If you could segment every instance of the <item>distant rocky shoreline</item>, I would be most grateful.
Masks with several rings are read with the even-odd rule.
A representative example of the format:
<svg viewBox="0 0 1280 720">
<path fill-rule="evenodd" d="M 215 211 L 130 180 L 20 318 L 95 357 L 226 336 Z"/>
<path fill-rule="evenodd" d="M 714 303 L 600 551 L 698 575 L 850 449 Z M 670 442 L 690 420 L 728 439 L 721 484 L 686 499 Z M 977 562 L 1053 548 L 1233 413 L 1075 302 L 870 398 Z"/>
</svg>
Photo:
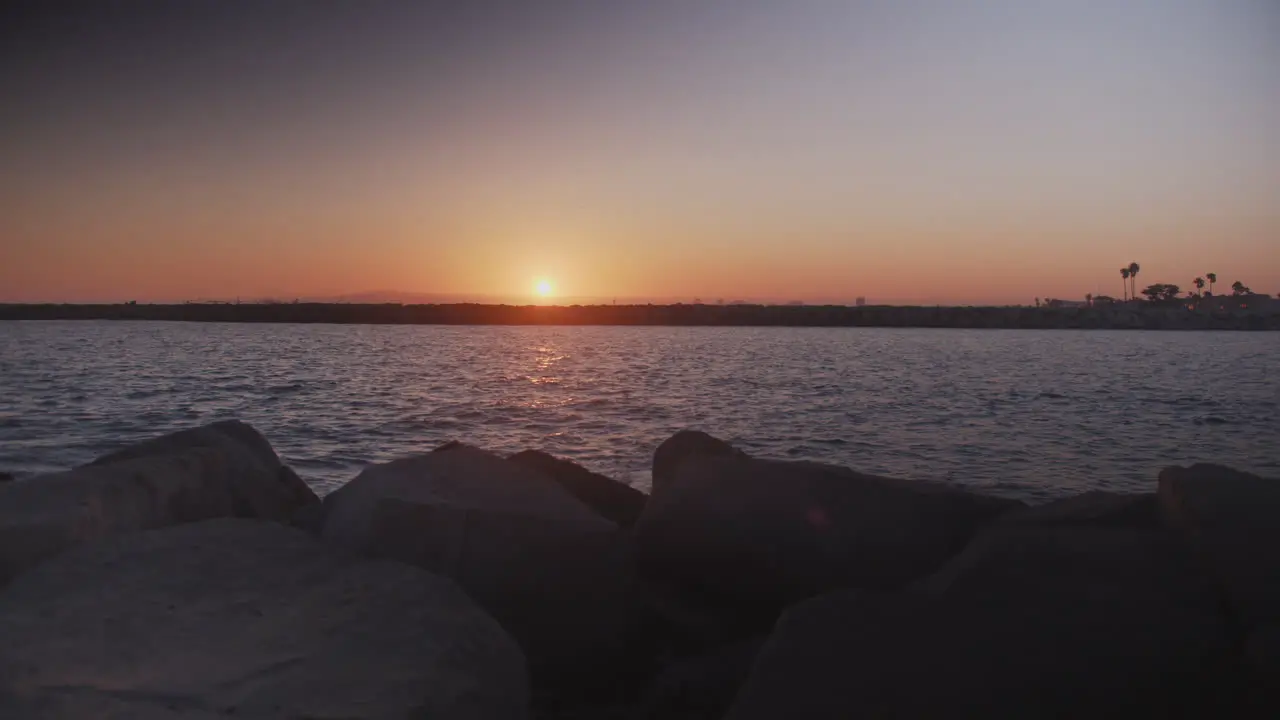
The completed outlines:
<svg viewBox="0 0 1280 720">
<path fill-rule="evenodd" d="M 225 420 L 131 445 L 72 470 L 0 483 L 0 717 L 15 720 L 60 717 L 558 719 L 681 720 L 884 717 L 1267 717 L 1280 711 L 1280 483 L 1213 464 L 1166 468 L 1143 494 L 1092 492 L 1034 507 L 937 483 L 884 478 L 820 463 L 755 458 L 702 431 L 678 431 L 654 452 L 651 495 L 534 449 L 505 458 L 459 442 L 368 468 L 321 501 L 252 426 Z"/>
<path fill-rule="evenodd" d="M 0 304 L 0 320 L 137 320 L 253 323 L 511 325 L 710 326 L 873 327 L 1001 329 L 1280 330 L 1280 301 L 1253 295 L 1252 306 L 1192 310 L 1182 304 L 1133 302 L 1079 307 L 975 307 L 700 304 L 649 305 L 538 306 L 467 304 L 418 305 L 315 303 L 195 303 L 166 305 Z"/>
</svg>

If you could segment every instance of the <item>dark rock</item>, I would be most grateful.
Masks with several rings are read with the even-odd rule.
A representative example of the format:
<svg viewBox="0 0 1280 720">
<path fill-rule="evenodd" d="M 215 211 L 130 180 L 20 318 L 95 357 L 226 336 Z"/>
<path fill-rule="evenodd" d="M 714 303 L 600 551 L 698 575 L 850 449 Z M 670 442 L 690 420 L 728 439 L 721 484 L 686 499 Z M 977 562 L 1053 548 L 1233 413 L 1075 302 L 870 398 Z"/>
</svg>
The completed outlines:
<svg viewBox="0 0 1280 720">
<path fill-rule="evenodd" d="M 636 489 L 607 477 L 590 471 L 571 461 L 558 458 L 537 450 L 527 450 L 511 456 L 509 461 L 539 472 L 557 483 L 572 495 L 593 509 L 602 516 L 624 528 L 631 527 L 642 513 L 648 496 Z"/>
<path fill-rule="evenodd" d="M 315 536 L 322 535 L 325 516 L 325 509 L 323 503 L 312 503 L 304 506 L 294 513 L 287 524 Z"/>
<path fill-rule="evenodd" d="M 618 530 L 583 529 L 557 520 L 521 514 L 460 509 L 447 505 L 428 505 L 391 498 L 378 503 L 369 553 L 411 563 L 454 580 L 519 642 L 529 661 L 537 708 L 544 712 L 555 705 L 626 698 L 638 693 L 655 669 L 654 660 L 663 638 L 633 573 L 627 537 Z"/>
<path fill-rule="evenodd" d="M 647 576 L 704 597 L 769 613 L 797 600 L 839 587 L 888 588 L 900 586 L 935 569 L 962 548 L 977 528 L 1021 503 L 976 495 L 937 484 L 882 478 L 818 463 L 750 459 L 744 456 L 702 456 L 689 457 L 678 466 L 664 490 L 653 495 L 635 528 L 638 558 Z"/>
<path fill-rule="evenodd" d="M 327 546 L 298 531 L 274 522 L 222 519 L 155 531 L 119 536 L 71 550 L 21 576 L 0 595 L 0 714 L 10 720 L 33 718 L 307 717 L 348 718 L 424 717 L 474 719 L 527 717 L 527 683 L 522 652 L 503 630 L 452 583 L 401 563 L 365 560 Z"/>
<path fill-rule="evenodd" d="M 169 434 L 134 444 L 96 459 L 88 466 L 99 466 L 138 458 L 168 454 L 194 448 L 212 448 L 234 453 L 245 468 L 244 479 L 252 486 L 244 495 L 246 499 L 258 504 L 254 516 L 285 521 L 298 506 L 320 502 L 314 491 L 290 469 L 282 464 L 268 441 L 253 427 L 239 420 L 226 420 Z M 267 476 L 274 476 L 276 482 L 272 484 L 261 481 Z"/>
<path fill-rule="evenodd" d="M 319 497 L 309 485 L 289 466 L 281 464 L 277 471 L 277 478 L 281 486 L 285 488 L 301 506 L 319 506 L 321 501 Z"/>
<path fill-rule="evenodd" d="M 1025 598 L 1044 595 L 1047 602 L 1055 595 L 1087 589 L 1100 592 L 1118 590 L 1128 594 L 1142 593 L 1157 596 L 1180 607 L 1195 608 L 1214 615 L 1220 613 L 1220 598 L 1210 579 L 1201 572 L 1177 536 L 1159 529 L 1099 528 L 1067 525 L 997 524 L 974 539 L 963 551 L 936 572 L 911 585 L 913 590 L 939 596 L 1006 594 Z"/>
<path fill-rule="evenodd" d="M 667 665 L 656 678 L 639 711 L 633 717 L 638 720 L 720 720 L 729 708 L 750 672 L 753 662 L 765 641 L 765 637 L 756 637 L 717 648 L 702 655 L 681 659 Z"/>
<path fill-rule="evenodd" d="M 1267 714 L 1260 712 L 1255 716 L 1262 717 L 1266 716 L 1275 717 L 1280 713 L 1280 622 L 1252 628 L 1246 639 L 1246 655 L 1253 693 L 1250 699 L 1253 707 Z"/>
<path fill-rule="evenodd" d="M 303 505 L 319 503 L 314 494 L 277 460 L 267 444 L 248 426 L 238 423 L 219 423 L 142 442 L 73 470 L 0 486 L 0 584 L 40 561 L 78 543 L 105 536 L 221 517 L 245 517 L 286 521 Z"/>
<path fill-rule="evenodd" d="M 1225 590 L 1232 608 L 1246 628 L 1280 622 L 1280 525 L 1275 521 L 1280 515 L 1280 480 L 1264 478 L 1217 465 L 1197 464 L 1188 468 L 1168 467 L 1159 474 L 1158 494 L 1162 513 L 1166 522 L 1185 536 L 1208 571 Z"/>
<path fill-rule="evenodd" d="M 540 708 L 545 703 L 622 695 L 633 691 L 650 672 L 655 638 L 642 592 L 634 579 L 627 538 L 613 524 L 600 517 L 540 473 L 485 452 L 466 446 L 372 467 L 325 499 L 324 537 L 374 555 L 408 562 L 453 579 L 512 634 L 526 651 Z"/>
<path fill-rule="evenodd" d="M 326 496 L 323 536 L 357 550 L 367 549 L 378 502 L 389 497 L 421 504 L 470 511 L 532 516 L 546 520 L 560 521 L 564 526 L 584 531 L 615 530 L 615 525 L 602 518 L 543 475 L 473 447 L 460 445 L 445 451 L 438 451 L 368 467 L 347 484 Z"/>
<path fill-rule="evenodd" d="M 697 656 L 711 652 L 717 648 L 738 644 L 749 638 L 768 633 L 777 619 L 777 608 L 768 607 L 765 611 L 750 602 L 733 602 L 706 596 L 648 577 L 641 577 L 648 604 L 661 619 L 664 627 L 664 644 L 674 653 L 680 656 Z"/>
<path fill-rule="evenodd" d="M 1216 596 L 1171 536 L 1155 532 L 1064 526 L 1002 526 L 986 534 L 940 572 L 911 591 L 886 595 L 846 590 L 809 600 L 787 610 L 767 643 L 727 717 L 731 720 L 784 717 L 829 718 L 866 717 L 1041 717 L 1078 718 L 1148 716 L 1208 717 L 1229 715 L 1240 697 L 1227 625 L 1217 609 Z"/>
<path fill-rule="evenodd" d="M 1100 491 L 1090 491 L 1079 495 L 1013 511 L 1001 517 L 1000 522 L 1046 524 L 1064 524 L 1085 526 L 1148 529 L 1159 529 L 1162 525 L 1156 493 L 1129 494 Z"/>
<path fill-rule="evenodd" d="M 10 473 L 4 472 L 0 472 L 0 483 L 10 482 L 16 479 L 14 475 Z"/>
<path fill-rule="evenodd" d="M 703 456 L 747 456 L 728 443 L 701 431 L 691 430 L 681 430 L 660 444 L 655 451 L 653 463 L 651 494 L 655 494 L 668 486 L 680 464 L 689 458 Z"/>
</svg>

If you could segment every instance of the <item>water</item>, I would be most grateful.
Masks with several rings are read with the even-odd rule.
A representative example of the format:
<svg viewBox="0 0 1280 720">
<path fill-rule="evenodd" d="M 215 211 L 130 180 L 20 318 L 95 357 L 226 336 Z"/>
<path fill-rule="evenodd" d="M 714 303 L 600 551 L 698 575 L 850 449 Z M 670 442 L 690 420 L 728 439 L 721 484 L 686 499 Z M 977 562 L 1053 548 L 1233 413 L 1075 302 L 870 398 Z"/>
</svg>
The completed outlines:
<svg viewBox="0 0 1280 720">
<path fill-rule="evenodd" d="M 1210 460 L 1269 475 L 1280 475 L 1280 391 L 1275 366 L 1280 334 L 860 329 L 237 325 L 99 322 L 0 322 L 0 468 L 21 475 L 67 468 L 134 440 L 223 418 L 240 417 L 260 429 L 287 460 L 323 494 L 355 475 L 363 465 L 423 451 L 454 438 L 506 453 L 533 447 L 566 456 L 646 490 L 653 448 L 680 427 L 702 428 L 760 456 L 815 459 L 894 476 L 938 478 L 1035 501 L 1089 489 L 1150 490 L 1160 467 Z"/>
</svg>

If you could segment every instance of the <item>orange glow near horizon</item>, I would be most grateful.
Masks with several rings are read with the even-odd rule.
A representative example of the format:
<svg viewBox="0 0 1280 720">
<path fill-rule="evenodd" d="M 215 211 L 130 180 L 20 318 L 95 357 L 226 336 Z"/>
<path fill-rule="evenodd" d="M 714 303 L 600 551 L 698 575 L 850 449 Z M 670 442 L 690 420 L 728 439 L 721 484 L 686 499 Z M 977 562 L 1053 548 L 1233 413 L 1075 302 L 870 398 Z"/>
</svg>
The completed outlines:
<svg viewBox="0 0 1280 720">
<path fill-rule="evenodd" d="M 933 2 L 927 12 L 910 4 L 808 2 L 574 3 L 551 0 L 527 11 L 463 2 L 443 21 L 433 3 L 320 4 L 301 14 L 290 4 L 218 3 L 160 13 L 114 8 L 86 19 L 59 10 L 30 28 L 11 27 L 4 86 L 22 109 L 0 116 L 0 302 L 163 302 L 275 299 L 528 303 L 756 302 L 995 305 L 1124 293 L 1118 268 L 1139 262 L 1138 288 L 1218 273 L 1217 293 L 1237 279 L 1259 292 L 1280 292 L 1280 79 L 1279 8 L 1273 3 L 1009 3 L 999 12 Z"/>
</svg>

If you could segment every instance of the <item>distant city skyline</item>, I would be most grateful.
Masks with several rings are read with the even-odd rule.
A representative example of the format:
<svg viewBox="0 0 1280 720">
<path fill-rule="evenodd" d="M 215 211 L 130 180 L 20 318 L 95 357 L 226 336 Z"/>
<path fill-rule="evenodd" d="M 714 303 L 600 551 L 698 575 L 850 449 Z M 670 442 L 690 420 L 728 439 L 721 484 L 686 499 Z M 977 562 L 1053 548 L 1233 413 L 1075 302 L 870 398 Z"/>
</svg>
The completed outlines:
<svg viewBox="0 0 1280 720">
<path fill-rule="evenodd" d="M 1122 297 L 1119 267 L 1141 262 L 1140 284 L 1172 282 L 1186 289 L 1208 271 L 1274 295 L 1280 288 L 1280 6 L 1268 0 L 1136 0 L 1120 3 L 1067 0 L 794 0 L 455 2 L 16 2 L 0 11 L 0 90 L 10 99 L 0 119 L 0 302 L 158 302 L 221 298 L 315 298 L 384 291 L 531 301 L 540 280 L 553 286 L 546 300 L 700 299 L 906 304 L 1030 304 L 1034 298 Z"/>
</svg>

